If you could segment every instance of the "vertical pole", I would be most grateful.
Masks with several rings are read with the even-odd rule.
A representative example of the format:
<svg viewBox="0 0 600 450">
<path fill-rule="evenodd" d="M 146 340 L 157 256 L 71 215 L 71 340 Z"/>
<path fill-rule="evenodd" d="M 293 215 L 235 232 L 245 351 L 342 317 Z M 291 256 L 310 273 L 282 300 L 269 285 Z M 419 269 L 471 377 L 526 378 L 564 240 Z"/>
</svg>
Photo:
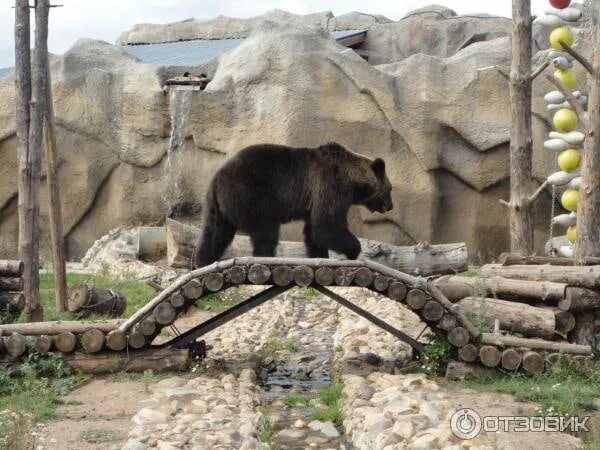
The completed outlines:
<svg viewBox="0 0 600 450">
<path fill-rule="evenodd" d="M 583 264 L 586 257 L 595 257 L 600 256 L 600 17 L 600 0 L 593 0 L 592 11 L 593 31 L 593 57 L 592 61 L 593 73 L 590 82 L 590 90 L 588 100 L 588 127 L 582 155 L 581 174 L 581 183 L 579 191 L 579 200 L 577 212 L 575 259 L 576 264 Z"/>
<path fill-rule="evenodd" d="M 510 76 L 510 100 L 511 122 L 510 147 L 510 221 L 511 251 L 525 256 L 533 254 L 533 226 L 530 201 L 528 195 L 530 189 L 532 173 L 532 140 L 531 107 L 532 86 L 531 73 L 531 46 L 532 24 L 530 0 L 513 0 L 512 5 L 513 17 L 512 40 L 512 62 Z"/>
</svg>

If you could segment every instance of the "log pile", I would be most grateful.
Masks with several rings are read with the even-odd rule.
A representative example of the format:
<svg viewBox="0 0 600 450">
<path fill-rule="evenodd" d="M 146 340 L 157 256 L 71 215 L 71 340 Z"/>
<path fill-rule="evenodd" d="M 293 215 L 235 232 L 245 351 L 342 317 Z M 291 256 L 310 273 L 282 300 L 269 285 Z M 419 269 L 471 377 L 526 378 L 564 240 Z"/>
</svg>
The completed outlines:
<svg viewBox="0 0 600 450">
<path fill-rule="evenodd" d="M 10 319 L 16 319 L 25 307 L 25 298 L 23 294 L 23 278 L 22 278 L 24 266 L 22 261 L 0 260 L 0 315 Z"/>
<path fill-rule="evenodd" d="M 82 283 L 71 286 L 68 290 L 68 299 L 67 306 L 70 313 L 77 318 L 83 318 L 93 314 L 98 314 L 110 317 L 118 317 L 125 311 L 127 303 L 126 298 L 118 292 L 112 289 L 105 289 L 96 287 L 89 283 Z"/>
</svg>

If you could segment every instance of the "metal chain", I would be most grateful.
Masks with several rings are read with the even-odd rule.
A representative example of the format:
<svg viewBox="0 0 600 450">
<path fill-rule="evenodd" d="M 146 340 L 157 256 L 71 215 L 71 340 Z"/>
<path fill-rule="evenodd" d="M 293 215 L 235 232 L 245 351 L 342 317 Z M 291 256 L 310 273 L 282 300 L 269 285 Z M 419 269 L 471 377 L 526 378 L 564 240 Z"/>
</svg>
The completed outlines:
<svg viewBox="0 0 600 450">
<path fill-rule="evenodd" d="M 555 215 L 556 203 L 556 195 L 557 189 L 555 183 L 552 186 L 551 211 L 549 229 L 549 239 L 550 247 L 549 245 L 550 256 L 557 256 L 557 249 L 554 248 L 553 240 L 553 232 L 554 226 L 553 219 Z M 555 162 L 554 169 L 555 173 L 558 168 L 558 158 L 555 157 L 554 160 Z"/>
</svg>

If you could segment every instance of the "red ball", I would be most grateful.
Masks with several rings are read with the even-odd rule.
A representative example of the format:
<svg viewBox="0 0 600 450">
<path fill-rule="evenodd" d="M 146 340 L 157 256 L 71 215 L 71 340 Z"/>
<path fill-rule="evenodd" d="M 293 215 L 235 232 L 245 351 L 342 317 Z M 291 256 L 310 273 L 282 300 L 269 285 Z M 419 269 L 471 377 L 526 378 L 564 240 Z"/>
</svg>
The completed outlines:
<svg viewBox="0 0 600 450">
<path fill-rule="evenodd" d="M 551 5 L 555 8 L 559 9 L 563 9 L 569 6 L 571 2 L 571 0 L 549 0 Z"/>
</svg>

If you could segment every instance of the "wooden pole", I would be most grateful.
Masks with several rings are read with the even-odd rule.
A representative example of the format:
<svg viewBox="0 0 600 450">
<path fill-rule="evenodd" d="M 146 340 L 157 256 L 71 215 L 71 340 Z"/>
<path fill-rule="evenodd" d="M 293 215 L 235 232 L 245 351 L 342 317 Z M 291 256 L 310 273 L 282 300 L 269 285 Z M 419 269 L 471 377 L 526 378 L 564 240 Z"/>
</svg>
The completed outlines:
<svg viewBox="0 0 600 450">
<path fill-rule="evenodd" d="M 67 291 L 66 268 L 64 249 L 64 240 L 60 191 L 57 174 L 56 138 L 55 131 L 55 122 L 51 84 L 51 73 L 47 58 L 45 58 L 46 64 L 46 105 L 44 113 L 44 132 L 46 163 L 46 175 L 48 190 L 48 203 L 52 253 L 55 299 L 55 307 L 57 311 L 65 311 L 67 306 Z"/>
<path fill-rule="evenodd" d="M 529 192 L 532 175 L 532 140 L 531 107 L 532 84 L 531 63 L 532 52 L 531 47 L 532 24 L 530 0 L 513 0 L 512 58 L 509 87 L 511 118 L 510 153 L 510 194 L 509 210 L 511 245 L 511 251 L 524 255 L 530 255 L 533 251 L 533 225 Z"/>
<path fill-rule="evenodd" d="M 588 118 L 587 123 L 588 127 L 584 144 L 581 166 L 581 185 L 579 191 L 579 202 L 577 212 L 577 234 L 575 250 L 575 262 L 583 264 L 586 257 L 600 257 L 600 123 L 600 20 L 598 16 L 600 12 L 600 2 L 593 0 L 592 5 L 592 13 L 594 42 L 593 51 L 593 73 L 591 79 L 587 114 Z"/>
</svg>

